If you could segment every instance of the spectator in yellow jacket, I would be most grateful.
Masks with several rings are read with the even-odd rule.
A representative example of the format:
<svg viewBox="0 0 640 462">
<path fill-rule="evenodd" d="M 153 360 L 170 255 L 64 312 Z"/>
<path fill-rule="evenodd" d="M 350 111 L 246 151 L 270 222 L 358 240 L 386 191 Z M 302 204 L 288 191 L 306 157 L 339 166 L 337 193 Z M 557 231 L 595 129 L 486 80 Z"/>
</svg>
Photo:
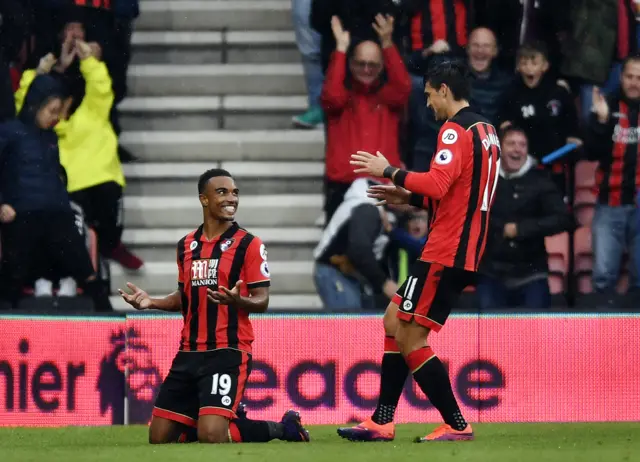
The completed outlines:
<svg viewBox="0 0 640 462">
<path fill-rule="evenodd" d="M 67 173 L 67 186 L 71 200 L 80 205 L 84 211 L 88 222 L 97 231 L 100 254 L 115 260 L 128 269 L 141 269 L 143 262 L 128 251 L 121 241 L 122 231 L 122 198 L 125 181 L 117 150 L 117 137 L 110 122 L 109 116 L 114 97 L 111 80 L 106 65 L 97 58 L 100 54 L 100 46 L 79 40 L 68 40 L 63 45 L 55 70 L 62 73 L 77 57 L 80 61 L 80 70 L 85 82 L 85 93 L 81 101 L 75 101 L 68 86 L 60 122 L 54 127 L 59 139 L 60 160 Z M 27 90 L 37 74 L 37 70 L 26 70 L 23 75 L 16 96 L 16 105 L 20 108 Z M 58 75 L 60 79 L 64 82 L 64 75 Z"/>
</svg>

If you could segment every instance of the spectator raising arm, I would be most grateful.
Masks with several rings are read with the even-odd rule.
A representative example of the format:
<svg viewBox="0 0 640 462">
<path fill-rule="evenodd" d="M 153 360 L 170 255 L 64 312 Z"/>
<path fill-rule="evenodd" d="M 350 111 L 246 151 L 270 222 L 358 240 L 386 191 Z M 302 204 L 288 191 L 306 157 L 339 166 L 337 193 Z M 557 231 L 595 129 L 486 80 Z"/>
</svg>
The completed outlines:
<svg viewBox="0 0 640 462">
<path fill-rule="evenodd" d="M 613 143 L 612 136 L 614 129 L 615 122 L 610 115 L 610 108 L 605 96 L 600 91 L 597 87 L 593 87 L 593 104 L 586 132 L 586 155 L 589 160 L 602 160 L 603 158 L 611 155 Z"/>
<path fill-rule="evenodd" d="M 380 91 L 379 96 L 382 102 L 392 108 L 401 109 L 405 106 L 409 98 L 411 91 L 411 80 L 405 65 L 392 39 L 394 27 L 394 21 L 393 17 L 389 15 L 385 16 L 378 14 L 375 19 L 373 27 L 380 39 L 381 45 L 383 50 L 384 64 L 388 79 L 386 83 Z"/>
<path fill-rule="evenodd" d="M 81 72 L 86 82 L 86 93 L 77 111 L 89 110 L 102 119 L 108 119 L 114 99 L 114 94 L 112 88 L 112 81 L 105 63 L 100 61 L 94 56 L 93 52 L 99 52 L 99 47 L 95 44 L 89 45 L 87 42 L 77 41 L 77 50 L 78 56 L 81 60 L 80 67 Z"/>
<path fill-rule="evenodd" d="M 340 112 L 346 105 L 349 99 L 349 93 L 345 86 L 346 70 L 346 54 L 350 44 L 350 33 L 344 30 L 340 21 L 335 15 L 331 20 L 332 31 L 336 40 L 336 48 L 331 57 L 330 63 L 327 72 L 321 96 L 321 103 L 324 110 L 328 112 Z"/>
</svg>

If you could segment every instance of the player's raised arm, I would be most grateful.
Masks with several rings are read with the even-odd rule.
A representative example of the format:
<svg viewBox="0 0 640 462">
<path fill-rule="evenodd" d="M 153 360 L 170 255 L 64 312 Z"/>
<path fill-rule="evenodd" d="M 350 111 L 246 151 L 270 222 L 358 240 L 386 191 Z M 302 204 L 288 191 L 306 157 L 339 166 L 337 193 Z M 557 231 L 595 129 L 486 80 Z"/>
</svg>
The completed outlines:
<svg viewBox="0 0 640 462">
<path fill-rule="evenodd" d="M 378 152 L 375 156 L 369 153 L 362 151 L 353 154 L 351 164 L 359 168 L 353 170 L 357 173 L 366 173 L 373 176 L 391 179 L 394 184 L 413 193 L 438 200 L 445 195 L 455 180 L 461 175 L 464 153 L 466 146 L 469 142 L 462 128 L 457 124 L 448 122 L 443 126 L 438 144 L 438 150 L 433 159 L 430 171 L 425 173 L 411 172 L 391 166 L 383 154 Z"/>
</svg>

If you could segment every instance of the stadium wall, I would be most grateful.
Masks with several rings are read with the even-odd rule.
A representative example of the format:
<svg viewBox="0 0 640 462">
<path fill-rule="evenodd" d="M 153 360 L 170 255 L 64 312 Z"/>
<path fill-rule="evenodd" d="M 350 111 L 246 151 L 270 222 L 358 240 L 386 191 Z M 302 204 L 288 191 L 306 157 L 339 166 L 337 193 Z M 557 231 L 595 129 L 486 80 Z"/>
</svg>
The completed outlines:
<svg viewBox="0 0 640 462">
<path fill-rule="evenodd" d="M 431 345 L 448 366 L 455 392 L 469 421 L 484 422 L 640 421 L 640 314 L 570 314 L 536 315 L 454 315 L 440 334 L 432 334 Z M 0 426 L 46 426 L 132 424 L 148 422 L 155 394 L 176 352 L 182 322 L 180 316 L 135 314 L 119 317 L 0 316 Z M 251 418 L 279 419 L 283 411 L 291 407 L 301 410 L 306 424 L 335 424 L 367 418 L 375 404 L 383 336 L 381 316 L 323 315 L 264 315 L 255 317 L 254 367 L 244 398 Z M 397 415 L 399 422 L 437 422 L 440 418 L 411 380 L 407 382 Z"/>
</svg>

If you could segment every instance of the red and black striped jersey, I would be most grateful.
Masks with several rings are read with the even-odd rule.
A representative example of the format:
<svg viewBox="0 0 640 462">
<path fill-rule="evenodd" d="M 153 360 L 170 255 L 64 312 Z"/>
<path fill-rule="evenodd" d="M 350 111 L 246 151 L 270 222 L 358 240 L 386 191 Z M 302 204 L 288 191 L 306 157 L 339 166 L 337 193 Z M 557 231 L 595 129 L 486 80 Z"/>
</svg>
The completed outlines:
<svg viewBox="0 0 640 462">
<path fill-rule="evenodd" d="M 636 194 L 640 186 L 640 163 L 637 159 L 640 155 L 640 108 L 636 105 L 631 105 L 623 100 L 613 100 L 609 102 L 611 114 L 607 124 L 598 124 L 595 114 L 589 128 L 587 139 L 587 148 L 590 158 L 600 161 L 596 176 L 598 202 L 609 206 L 634 205 L 636 200 Z"/>
<path fill-rule="evenodd" d="M 265 246 L 260 239 L 234 224 L 219 237 L 209 240 L 204 236 L 202 225 L 181 239 L 177 246 L 178 284 L 182 299 L 182 311 L 184 322 L 181 340 L 180 351 L 204 351 L 225 348 L 233 348 L 250 352 L 254 336 L 248 313 L 234 306 L 220 305 L 209 300 L 207 296 L 207 289 L 215 290 L 221 287 L 233 288 L 239 279 L 244 282 L 240 294 L 247 297 L 251 288 L 271 286 Z"/>
<path fill-rule="evenodd" d="M 111 9 L 111 0 L 72 0 L 77 6 L 88 7 L 98 8 L 105 9 Z"/>
<path fill-rule="evenodd" d="M 422 173 L 399 171 L 393 181 L 412 192 L 411 204 L 429 209 L 430 221 L 428 237 L 420 258 L 425 261 L 439 263 L 448 267 L 455 267 L 470 271 L 477 271 L 487 241 L 489 214 L 499 177 L 500 159 L 500 144 L 495 128 L 483 117 L 465 107 L 441 127 L 438 137 L 437 149 L 428 172 Z"/>
<path fill-rule="evenodd" d="M 446 41 L 452 48 L 465 47 L 468 41 L 469 17 L 465 0 L 432 0 L 421 2 L 419 9 L 412 17 L 410 23 L 410 30 L 411 50 L 420 51 L 429 47 L 438 40 Z"/>
</svg>

